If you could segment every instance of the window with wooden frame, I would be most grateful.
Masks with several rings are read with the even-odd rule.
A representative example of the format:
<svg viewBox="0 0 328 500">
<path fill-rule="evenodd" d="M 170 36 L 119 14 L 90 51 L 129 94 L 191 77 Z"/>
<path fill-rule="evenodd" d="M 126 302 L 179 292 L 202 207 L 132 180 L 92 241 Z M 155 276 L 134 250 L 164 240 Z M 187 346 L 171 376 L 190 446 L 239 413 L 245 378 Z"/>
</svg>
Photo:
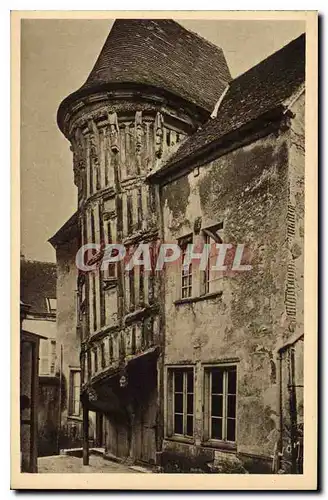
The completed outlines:
<svg viewBox="0 0 328 500">
<path fill-rule="evenodd" d="M 178 243 L 181 250 L 181 298 L 190 298 L 192 295 L 192 265 L 191 261 L 188 266 L 184 266 L 185 257 L 186 257 L 189 244 L 192 244 L 193 240 L 192 234 L 189 235 L 178 240 Z"/>
<path fill-rule="evenodd" d="M 204 441 L 213 441 L 213 443 L 230 445 L 231 447 L 235 447 L 236 436 L 237 376 L 237 370 L 236 365 L 225 365 L 205 368 L 204 375 L 205 388 L 204 401 Z"/>
<path fill-rule="evenodd" d="M 70 369 L 70 378 L 69 401 L 69 415 L 72 416 L 79 417 L 81 414 L 80 392 L 81 380 L 81 375 L 80 370 L 76 369 Z"/>
<path fill-rule="evenodd" d="M 168 402 L 168 425 L 167 434 L 170 436 L 175 436 L 179 437 L 192 438 L 194 433 L 194 369 L 191 367 L 169 368 L 168 373 L 167 400 Z"/>
</svg>

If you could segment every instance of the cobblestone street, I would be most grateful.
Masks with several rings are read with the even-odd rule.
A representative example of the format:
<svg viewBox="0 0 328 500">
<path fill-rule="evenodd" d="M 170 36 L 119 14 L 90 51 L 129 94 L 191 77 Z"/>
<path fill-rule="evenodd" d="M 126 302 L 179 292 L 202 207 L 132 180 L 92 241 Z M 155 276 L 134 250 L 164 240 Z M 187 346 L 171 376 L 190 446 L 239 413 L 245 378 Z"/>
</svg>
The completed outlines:
<svg viewBox="0 0 328 500">
<path fill-rule="evenodd" d="M 136 468 L 132 468 L 126 465 L 103 459 L 101 456 L 91 455 L 90 458 L 90 466 L 83 466 L 82 462 L 82 458 L 71 456 L 59 455 L 48 457 L 42 457 L 38 459 L 38 472 L 41 473 L 137 473 L 142 472 Z"/>
</svg>

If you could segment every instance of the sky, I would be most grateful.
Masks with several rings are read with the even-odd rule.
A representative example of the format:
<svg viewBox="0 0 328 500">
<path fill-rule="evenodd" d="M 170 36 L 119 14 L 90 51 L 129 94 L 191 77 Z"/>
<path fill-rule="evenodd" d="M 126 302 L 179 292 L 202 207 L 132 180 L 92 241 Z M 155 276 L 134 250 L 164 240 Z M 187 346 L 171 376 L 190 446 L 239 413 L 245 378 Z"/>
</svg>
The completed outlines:
<svg viewBox="0 0 328 500">
<path fill-rule="evenodd" d="M 66 221 L 75 212 L 77 203 L 77 195 L 73 180 L 72 157 L 68 142 L 58 129 L 56 121 L 57 110 L 60 103 L 66 96 L 76 90 L 84 83 L 96 60 L 113 23 L 109 20 L 78 20 L 32 19 L 22 21 L 21 40 L 21 156 L 21 253 L 28 259 L 55 262 L 55 252 L 48 240 Z M 282 47 L 305 31 L 305 24 L 301 21 L 213 21 L 179 20 L 184 27 L 195 32 L 223 49 L 232 77 L 236 77 Z"/>
</svg>

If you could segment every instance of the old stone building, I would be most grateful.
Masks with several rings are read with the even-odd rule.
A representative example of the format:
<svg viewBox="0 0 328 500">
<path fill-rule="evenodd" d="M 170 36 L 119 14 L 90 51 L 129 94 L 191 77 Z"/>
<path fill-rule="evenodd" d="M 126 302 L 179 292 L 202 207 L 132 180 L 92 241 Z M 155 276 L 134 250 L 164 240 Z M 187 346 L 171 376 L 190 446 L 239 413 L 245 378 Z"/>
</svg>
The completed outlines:
<svg viewBox="0 0 328 500">
<path fill-rule="evenodd" d="M 63 291 L 58 288 L 58 317 L 62 317 L 67 342 L 81 361 L 81 397 L 84 425 L 84 462 L 88 460 L 88 411 L 102 414 L 102 442 L 107 453 L 130 460 L 162 465 L 164 471 L 184 470 L 273 472 L 282 469 L 301 472 L 303 295 L 304 127 L 305 35 L 298 38 L 233 81 L 222 50 L 170 20 L 117 20 L 85 84 L 61 103 L 58 113 L 58 126 L 70 142 L 73 155 L 74 180 L 78 190 L 77 213 L 73 220 L 72 232 L 63 238 L 65 252 L 58 257 L 72 278 Z M 140 243 L 149 243 L 154 257 L 161 243 L 178 243 L 184 256 L 188 243 L 198 249 L 215 244 L 230 245 L 220 272 L 199 268 L 196 257 L 186 269 L 181 262 L 166 266 L 163 271 L 148 271 L 139 266 L 127 269 L 123 261 L 101 267 L 104 244 L 121 243 L 130 255 Z M 98 264 L 93 271 L 79 271 L 73 266 L 78 248 L 89 243 L 100 244 L 100 252 L 89 254 L 88 264 Z M 245 262 L 231 255 L 235 245 L 243 245 Z M 218 255 L 211 249 L 208 261 L 216 262 Z M 60 293 L 66 296 L 61 312 Z M 247 272 L 239 266 L 249 264 Z"/>
</svg>

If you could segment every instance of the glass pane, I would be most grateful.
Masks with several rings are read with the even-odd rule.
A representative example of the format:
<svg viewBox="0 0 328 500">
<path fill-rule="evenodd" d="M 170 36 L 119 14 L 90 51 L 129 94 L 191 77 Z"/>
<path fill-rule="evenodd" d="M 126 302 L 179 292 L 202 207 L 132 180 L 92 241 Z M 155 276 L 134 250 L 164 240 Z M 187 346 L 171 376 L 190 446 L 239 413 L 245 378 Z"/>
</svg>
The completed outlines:
<svg viewBox="0 0 328 500">
<path fill-rule="evenodd" d="M 193 436 L 193 416 L 187 416 L 187 427 L 186 434 L 189 436 Z"/>
<path fill-rule="evenodd" d="M 187 413 L 189 414 L 193 414 L 193 394 L 188 394 L 187 397 Z"/>
<path fill-rule="evenodd" d="M 222 417 L 223 415 L 223 396 L 212 395 L 212 416 L 217 416 Z"/>
<path fill-rule="evenodd" d="M 175 394 L 174 401 L 174 408 L 175 412 L 179 413 L 183 413 L 183 394 Z"/>
<path fill-rule="evenodd" d="M 227 416 L 230 417 L 235 418 L 236 416 L 236 396 L 229 395 L 228 398 L 228 403 Z"/>
<path fill-rule="evenodd" d="M 188 373 L 187 371 L 187 392 L 192 393 L 193 393 L 193 371 L 189 371 Z"/>
<path fill-rule="evenodd" d="M 212 418 L 212 431 L 211 438 L 216 439 L 222 439 L 222 419 L 220 418 Z"/>
<path fill-rule="evenodd" d="M 230 441 L 235 441 L 235 431 L 236 423 L 235 419 L 232 419 L 228 418 L 227 423 L 227 440 Z"/>
<path fill-rule="evenodd" d="M 234 369 L 229 369 L 228 374 L 228 393 L 232 394 L 236 394 L 236 368 L 232 368 Z"/>
<path fill-rule="evenodd" d="M 174 388 L 175 392 L 182 392 L 183 390 L 183 374 L 182 370 L 178 370 L 176 371 L 175 372 L 175 384 Z"/>
<path fill-rule="evenodd" d="M 175 414 L 174 417 L 174 433 L 177 434 L 183 434 L 183 415 Z"/>
<path fill-rule="evenodd" d="M 222 394 L 223 392 L 223 371 L 221 370 L 213 370 L 212 373 L 212 393 Z"/>
</svg>

